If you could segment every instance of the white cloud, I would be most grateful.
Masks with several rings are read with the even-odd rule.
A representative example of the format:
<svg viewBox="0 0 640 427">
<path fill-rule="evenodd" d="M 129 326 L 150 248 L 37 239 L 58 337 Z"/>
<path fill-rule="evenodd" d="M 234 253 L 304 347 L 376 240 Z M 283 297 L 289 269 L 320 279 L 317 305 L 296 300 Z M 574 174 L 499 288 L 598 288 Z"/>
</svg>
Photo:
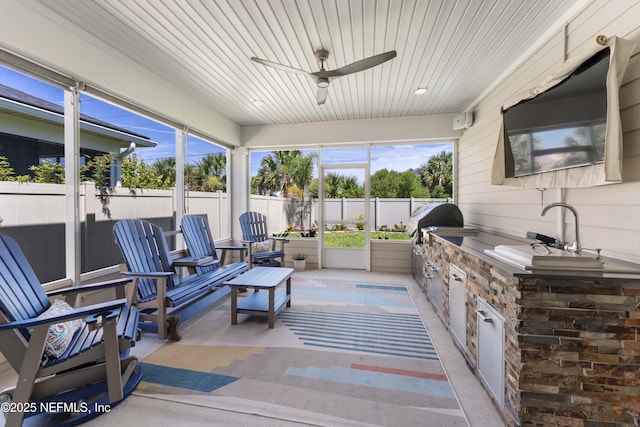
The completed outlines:
<svg viewBox="0 0 640 427">
<path fill-rule="evenodd" d="M 453 143 L 446 144 L 429 144 L 379 147 L 372 147 L 372 153 L 371 172 L 372 174 L 382 169 L 394 170 L 399 172 L 403 172 L 410 169 L 415 169 L 426 163 L 431 157 L 445 151 L 450 153 L 453 149 Z"/>
<path fill-rule="evenodd" d="M 375 146 L 371 148 L 371 175 L 382 169 L 386 169 L 401 172 L 411 169 L 416 169 L 428 162 L 429 158 L 444 151 L 449 152 L 453 151 L 453 143 L 439 143 L 435 144 L 403 145 L 381 146 Z M 366 161 L 366 148 L 360 147 L 356 148 L 328 149 L 323 154 L 323 161 L 330 164 L 343 163 L 358 163 Z M 270 152 L 251 152 L 251 175 L 254 176 L 257 172 L 260 166 L 261 159 Z M 348 175 L 356 175 L 360 181 L 364 179 L 363 173 L 354 173 L 357 171 L 344 171 Z M 318 171 L 314 171 L 316 177 Z"/>
</svg>

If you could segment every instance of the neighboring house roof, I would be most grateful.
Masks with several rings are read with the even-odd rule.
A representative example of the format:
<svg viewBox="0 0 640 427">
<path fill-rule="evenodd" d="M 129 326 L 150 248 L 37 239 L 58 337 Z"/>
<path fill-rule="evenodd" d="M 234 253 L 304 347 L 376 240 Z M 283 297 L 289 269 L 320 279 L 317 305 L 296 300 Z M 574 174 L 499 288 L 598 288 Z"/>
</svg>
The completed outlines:
<svg viewBox="0 0 640 427">
<path fill-rule="evenodd" d="M 24 108 L 17 108 L 26 106 L 52 113 L 56 116 L 64 117 L 64 107 L 8 86 L 0 84 L 0 108 L 4 108 L 12 110 L 17 110 L 29 114 Z M 151 141 L 149 137 L 139 134 L 130 131 L 112 124 L 81 113 L 79 122 L 95 126 L 89 126 L 94 132 L 109 134 L 127 141 L 136 142 L 137 145 L 144 147 L 155 147 L 158 143 Z M 10 102 L 1 102 L 7 100 Z"/>
</svg>

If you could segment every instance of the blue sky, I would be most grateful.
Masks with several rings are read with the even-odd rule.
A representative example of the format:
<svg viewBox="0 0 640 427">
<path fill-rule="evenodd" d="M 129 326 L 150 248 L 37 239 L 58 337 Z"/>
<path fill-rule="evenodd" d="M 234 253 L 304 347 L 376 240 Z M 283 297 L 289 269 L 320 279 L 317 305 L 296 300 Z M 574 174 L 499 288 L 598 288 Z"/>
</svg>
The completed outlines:
<svg viewBox="0 0 640 427">
<path fill-rule="evenodd" d="M 372 146 L 371 151 L 371 169 L 369 173 L 373 174 L 379 170 L 385 169 L 403 172 L 409 169 L 418 168 L 427 162 L 429 158 L 444 151 L 452 152 L 453 147 L 452 143 L 434 143 L 430 144 L 404 145 Z M 366 148 L 342 148 L 329 151 L 331 153 L 323 153 L 323 163 L 332 164 L 366 162 Z M 252 153 L 250 161 L 251 176 L 255 175 L 260 166 L 260 162 L 267 152 Z M 344 169 L 335 172 L 345 175 L 355 175 L 362 184 L 363 176 L 356 170 L 351 171 Z M 315 150 L 302 150 L 303 154 L 315 153 Z"/>
<path fill-rule="evenodd" d="M 152 149 L 137 149 L 137 156 L 150 163 L 162 158 L 175 157 L 175 130 L 169 127 L 142 116 L 92 97 L 81 94 L 80 112 L 87 115 L 128 130 L 134 133 L 148 137 L 159 145 Z M 64 93 L 62 89 L 4 67 L 0 67 L 0 83 L 62 106 L 64 102 Z M 189 135 L 187 142 L 187 151 L 188 161 L 192 163 L 197 161 L 203 156 L 210 153 L 224 152 L 224 148 L 218 146 Z"/>
<path fill-rule="evenodd" d="M 81 94 L 81 113 L 85 114 L 147 137 L 158 144 L 156 148 L 136 150 L 138 157 L 150 163 L 162 158 L 175 157 L 175 133 L 174 129 L 87 95 Z M 437 144 L 374 146 L 371 151 L 371 174 L 384 168 L 401 172 L 418 167 L 427 162 L 430 157 L 443 151 L 451 152 L 453 147 L 451 143 Z M 61 106 L 63 105 L 63 90 L 51 85 L 4 67 L 0 67 L 0 83 L 17 89 Z M 324 163 L 362 162 L 366 161 L 366 148 L 341 148 L 323 151 L 323 159 Z M 190 163 L 195 163 L 205 154 L 224 152 L 223 148 L 189 135 L 187 142 L 186 154 Z M 256 174 L 262 159 L 268 152 L 253 152 L 250 158 L 250 170 L 252 176 Z M 304 154 L 316 151 L 304 150 Z"/>
</svg>

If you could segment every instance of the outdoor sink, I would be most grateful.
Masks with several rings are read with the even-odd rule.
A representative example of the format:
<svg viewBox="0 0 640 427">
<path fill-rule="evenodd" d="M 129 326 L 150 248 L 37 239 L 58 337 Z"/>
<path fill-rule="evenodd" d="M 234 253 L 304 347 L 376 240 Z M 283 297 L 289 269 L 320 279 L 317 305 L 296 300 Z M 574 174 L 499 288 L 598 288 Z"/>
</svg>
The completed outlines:
<svg viewBox="0 0 640 427">
<path fill-rule="evenodd" d="M 604 266 L 603 262 L 590 255 L 579 255 L 571 253 L 565 250 L 546 246 L 541 244 L 533 244 L 531 245 L 501 245 L 497 246 L 492 250 L 485 250 L 485 253 L 493 257 L 526 270 L 540 269 L 575 270 L 602 270 Z"/>
</svg>

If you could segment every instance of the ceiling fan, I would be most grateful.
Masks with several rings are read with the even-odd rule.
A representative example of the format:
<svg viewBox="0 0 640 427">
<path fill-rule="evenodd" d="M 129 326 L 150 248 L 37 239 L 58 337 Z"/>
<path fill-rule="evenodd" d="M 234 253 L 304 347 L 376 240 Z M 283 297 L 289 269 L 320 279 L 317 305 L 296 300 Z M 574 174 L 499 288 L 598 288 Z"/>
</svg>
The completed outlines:
<svg viewBox="0 0 640 427">
<path fill-rule="evenodd" d="M 327 97 L 328 87 L 331 79 L 358 72 L 368 69 L 383 63 L 396 57 L 396 50 L 390 51 L 363 59 L 333 70 L 326 70 L 325 65 L 329 52 L 323 49 L 320 49 L 315 52 L 316 59 L 320 66 L 320 70 L 315 72 L 311 72 L 255 57 L 250 58 L 252 61 L 281 70 L 310 76 L 316 83 L 317 87 L 317 101 L 318 105 L 324 104 Z"/>
</svg>

